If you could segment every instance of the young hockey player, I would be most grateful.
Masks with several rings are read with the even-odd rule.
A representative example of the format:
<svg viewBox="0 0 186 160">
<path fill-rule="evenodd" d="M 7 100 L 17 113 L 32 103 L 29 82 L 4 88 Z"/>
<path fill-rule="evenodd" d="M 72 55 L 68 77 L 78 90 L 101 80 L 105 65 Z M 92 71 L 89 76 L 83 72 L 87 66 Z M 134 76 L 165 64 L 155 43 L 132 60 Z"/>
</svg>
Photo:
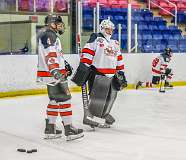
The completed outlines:
<svg viewBox="0 0 186 160">
<path fill-rule="evenodd" d="M 170 69 L 168 65 L 171 60 L 172 56 L 172 52 L 171 48 L 165 48 L 164 52 L 157 57 L 154 58 L 152 62 L 152 81 L 150 82 L 145 82 L 139 81 L 136 86 L 136 89 L 143 86 L 146 87 L 153 87 L 159 84 L 160 82 L 160 80 L 165 80 L 164 88 L 165 87 L 173 88 L 172 84 L 170 84 L 170 80 L 171 80 L 173 75 L 172 70 L 173 69 Z"/>
<path fill-rule="evenodd" d="M 124 64 L 118 41 L 111 39 L 112 34 L 115 27 L 113 23 L 108 19 L 101 21 L 100 28 L 100 32 L 91 34 L 89 39 L 82 50 L 82 54 L 79 66 L 72 80 L 77 84 L 81 85 L 80 80 L 85 84 L 88 78 L 89 94 L 89 98 L 88 107 L 84 107 L 84 114 L 83 123 L 92 127 L 105 127 L 107 128 L 115 122 L 115 119 L 111 116 L 110 112 L 113 105 L 116 99 L 117 92 L 127 86 L 127 83 L 124 72 Z M 101 125 L 92 119 L 93 115 L 100 118 L 105 119 L 105 124 Z M 89 76 L 83 80 L 81 78 L 85 77 L 85 74 Z M 87 74 L 86 70 L 89 70 L 91 74 Z"/>
<path fill-rule="evenodd" d="M 47 109 L 46 113 L 47 115 L 45 131 L 44 131 L 46 139 L 56 138 L 61 137 L 62 131 L 56 129 L 56 121 L 58 114 L 61 116 L 65 134 L 67 140 L 71 140 L 79 138 L 83 136 L 83 129 L 78 129 L 72 126 L 72 113 L 71 104 L 70 99 L 71 101 L 71 95 L 69 90 L 68 85 L 67 77 L 72 74 L 72 70 L 67 63 L 67 65 L 64 64 L 66 63 L 63 57 L 63 53 L 61 53 L 62 49 L 60 40 L 57 34 L 61 35 L 64 31 L 65 27 L 63 22 L 61 16 L 54 15 L 50 15 L 45 18 L 45 23 L 47 27 L 38 37 L 39 41 L 38 52 L 38 62 L 37 81 L 43 84 L 47 85 L 48 96 L 50 100 Z"/>
</svg>

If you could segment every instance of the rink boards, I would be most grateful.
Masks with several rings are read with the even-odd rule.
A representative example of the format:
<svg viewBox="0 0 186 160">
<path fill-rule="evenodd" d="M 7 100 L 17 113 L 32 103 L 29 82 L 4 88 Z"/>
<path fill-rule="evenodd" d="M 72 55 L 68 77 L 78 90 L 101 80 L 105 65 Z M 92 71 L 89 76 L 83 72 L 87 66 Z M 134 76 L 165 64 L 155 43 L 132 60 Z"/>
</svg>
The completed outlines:
<svg viewBox="0 0 186 160">
<path fill-rule="evenodd" d="M 0 79 L 0 97 L 13 96 L 19 95 L 38 94 L 42 94 L 47 92 L 45 86 L 38 85 L 36 82 L 37 60 L 37 55 L 7 55 L 5 56 L 1 56 L 0 63 L 0 70 L 1 74 Z M 136 83 L 140 80 L 142 81 L 146 81 L 151 79 L 151 62 L 153 57 L 158 55 L 157 54 L 145 53 L 147 54 L 138 53 L 136 54 L 123 54 L 125 65 L 125 73 L 127 78 L 128 84 L 128 89 L 132 89 Z M 174 75 L 172 80 L 174 86 L 181 86 L 186 85 L 186 73 L 185 68 L 186 54 L 182 53 L 174 54 L 170 65 L 173 70 Z M 79 62 L 79 55 L 70 54 L 69 55 L 65 55 L 65 57 L 72 65 L 75 71 Z M 71 91 L 80 91 L 80 87 L 76 87 L 74 83 L 69 81 Z"/>
</svg>

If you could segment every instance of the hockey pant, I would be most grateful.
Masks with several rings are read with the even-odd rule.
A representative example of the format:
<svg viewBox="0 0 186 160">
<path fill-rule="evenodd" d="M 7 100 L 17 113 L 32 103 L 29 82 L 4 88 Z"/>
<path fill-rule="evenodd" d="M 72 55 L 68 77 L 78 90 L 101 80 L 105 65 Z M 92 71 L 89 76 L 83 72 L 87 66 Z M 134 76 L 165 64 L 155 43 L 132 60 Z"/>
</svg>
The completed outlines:
<svg viewBox="0 0 186 160">
<path fill-rule="evenodd" d="M 59 115 L 60 115 L 65 126 L 72 123 L 72 117 L 71 100 L 71 95 L 68 87 L 68 83 L 66 82 L 63 83 L 59 83 L 56 85 L 55 86 L 47 85 L 48 96 L 50 100 L 50 101 L 47 107 L 47 118 L 49 119 L 49 123 L 51 124 L 55 124 L 56 120 L 58 116 Z"/>
<path fill-rule="evenodd" d="M 94 81 L 90 95 L 89 102 L 89 110 L 91 114 L 97 117 L 102 118 L 106 117 L 110 112 L 113 106 L 113 104 L 117 96 L 117 92 L 114 88 L 112 84 L 112 78 L 109 78 L 105 76 L 100 75 L 96 75 Z"/>
</svg>

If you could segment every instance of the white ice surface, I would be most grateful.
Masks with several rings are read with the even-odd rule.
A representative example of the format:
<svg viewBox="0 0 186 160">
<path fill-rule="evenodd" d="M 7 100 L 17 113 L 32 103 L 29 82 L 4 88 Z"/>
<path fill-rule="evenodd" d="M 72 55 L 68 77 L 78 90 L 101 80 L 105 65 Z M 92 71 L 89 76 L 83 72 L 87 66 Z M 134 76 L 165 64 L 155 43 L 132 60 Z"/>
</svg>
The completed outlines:
<svg viewBox="0 0 186 160">
<path fill-rule="evenodd" d="M 64 138 L 53 140 L 43 140 L 44 122 L 46 106 L 48 102 L 48 97 L 45 95 L 0 99 L 0 160 L 186 160 L 186 87 L 178 87 L 163 93 L 159 93 L 156 89 L 150 90 L 145 89 L 141 90 L 128 90 L 120 92 L 111 113 L 116 118 L 116 122 L 111 129 L 96 129 L 96 131 L 90 131 L 88 126 L 82 125 L 82 118 L 83 112 L 81 98 L 81 93 L 72 93 L 73 115 L 73 121 L 75 126 L 82 127 L 85 131 L 85 136 L 83 139 L 70 142 L 66 142 Z M 38 152 L 30 154 L 17 152 L 17 148 L 33 149 L 34 148 L 38 149 Z M 59 118 L 57 125 L 61 127 Z"/>
</svg>

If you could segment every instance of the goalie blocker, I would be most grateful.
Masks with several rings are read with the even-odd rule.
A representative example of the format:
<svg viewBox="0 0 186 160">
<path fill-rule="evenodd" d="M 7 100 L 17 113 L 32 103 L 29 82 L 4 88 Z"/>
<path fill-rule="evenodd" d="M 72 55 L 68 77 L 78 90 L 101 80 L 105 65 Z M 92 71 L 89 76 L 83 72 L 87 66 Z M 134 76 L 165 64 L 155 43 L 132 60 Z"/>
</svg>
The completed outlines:
<svg viewBox="0 0 186 160">
<path fill-rule="evenodd" d="M 90 73 L 91 75 L 92 70 L 91 68 L 86 66 L 84 63 L 80 62 L 78 67 L 76 71 L 71 80 L 76 84 L 76 85 L 81 86 L 85 83 L 87 83 L 85 82 L 89 79 Z"/>
</svg>

